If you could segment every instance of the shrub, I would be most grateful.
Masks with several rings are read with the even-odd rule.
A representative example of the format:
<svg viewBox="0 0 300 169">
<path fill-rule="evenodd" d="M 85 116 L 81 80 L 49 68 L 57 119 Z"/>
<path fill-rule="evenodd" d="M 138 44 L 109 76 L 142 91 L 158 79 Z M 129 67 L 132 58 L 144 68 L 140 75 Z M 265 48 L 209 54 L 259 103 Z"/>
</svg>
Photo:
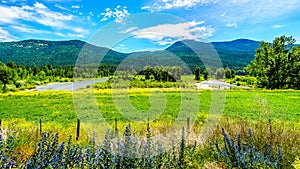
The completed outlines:
<svg viewBox="0 0 300 169">
<path fill-rule="evenodd" d="M 251 168 L 282 168 L 282 152 L 279 147 L 276 155 L 272 154 L 272 151 L 269 145 L 270 150 L 265 153 L 266 154 L 259 152 L 253 144 L 253 138 L 251 129 L 249 129 L 248 143 L 242 143 L 240 133 L 235 140 L 234 138 L 230 138 L 222 127 L 223 139 L 223 148 L 220 147 L 218 139 L 216 139 L 215 144 L 211 143 L 211 149 L 215 157 L 216 158 L 225 162 L 230 168 L 234 167 L 246 169 Z"/>
<path fill-rule="evenodd" d="M 173 148 L 170 150 L 165 150 L 159 142 L 153 142 L 150 130 L 150 126 L 148 123 L 147 130 L 147 135 L 146 139 L 141 139 L 133 136 L 129 125 L 127 126 L 123 135 L 121 137 L 118 133 L 114 133 L 109 131 L 106 133 L 104 141 L 100 145 L 96 143 L 94 137 L 85 145 L 81 146 L 77 144 L 72 143 L 72 139 L 70 136 L 67 142 L 59 142 L 59 137 L 58 133 L 45 132 L 41 134 L 40 139 L 36 145 L 35 151 L 30 155 L 25 158 L 14 152 L 14 138 L 10 137 L 4 142 L 0 134 L 0 168 L 22 168 L 26 169 L 37 168 L 155 168 L 186 168 L 188 159 L 191 157 L 194 152 L 196 145 L 191 148 L 187 147 L 185 142 L 184 129 L 182 131 L 182 139 L 180 145 L 173 144 Z"/>
</svg>

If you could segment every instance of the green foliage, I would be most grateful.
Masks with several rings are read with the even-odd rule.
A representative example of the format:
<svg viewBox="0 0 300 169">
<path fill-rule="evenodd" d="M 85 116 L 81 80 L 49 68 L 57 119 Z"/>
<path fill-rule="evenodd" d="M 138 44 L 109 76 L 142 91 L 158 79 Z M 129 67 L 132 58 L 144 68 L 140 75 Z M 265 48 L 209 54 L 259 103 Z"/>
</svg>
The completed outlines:
<svg viewBox="0 0 300 169">
<path fill-rule="evenodd" d="M 0 62 L 0 82 L 4 83 L 3 84 L 3 91 L 7 90 L 6 89 L 6 85 L 9 84 L 9 83 L 12 79 L 12 73 L 11 68 L 7 67 L 6 65 Z"/>
<path fill-rule="evenodd" d="M 216 72 L 216 79 L 223 79 L 224 77 L 224 69 L 217 69 Z"/>
<path fill-rule="evenodd" d="M 200 68 L 198 67 L 197 68 L 196 67 L 194 71 L 195 79 L 196 80 L 200 80 Z"/>
<path fill-rule="evenodd" d="M 178 67 L 155 67 L 153 68 L 149 66 L 148 66 L 144 68 L 143 72 L 140 73 L 143 75 L 133 75 L 136 73 L 128 70 L 124 71 L 116 71 L 113 76 L 110 77 L 108 81 L 94 84 L 88 87 L 92 86 L 97 89 L 105 89 L 116 88 L 120 89 L 129 88 L 181 88 L 192 88 L 193 84 L 189 82 L 187 82 L 180 80 L 181 76 L 181 69 Z"/>
<path fill-rule="evenodd" d="M 232 68 L 232 70 L 228 68 L 226 68 L 225 71 L 225 78 L 228 79 L 236 77 L 235 76 L 235 72 Z"/>
<path fill-rule="evenodd" d="M 178 66 L 171 66 L 173 67 L 168 66 L 164 67 L 160 66 L 153 67 L 149 66 L 145 66 L 147 67 L 144 67 L 143 71 L 141 74 L 145 75 L 145 79 L 147 80 L 151 80 L 152 77 L 154 77 L 154 80 L 158 81 L 169 82 L 175 82 L 179 80 L 181 80 L 182 70 L 183 69 Z"/>
<path fill-rule="evenodd" d="M 226 79 L 226 82 L 232 84 L 234 84 L 238 86 L 245 86 L 256 87 L 257 85 L 257 81 L 255 77 L 249 76 L 235 76 L 235 77 L 230 79 Z"/>
<path fill-rule="evenodd" d="M 270 89 L 285 89 L 289 88 L 296 89 L 300 89 L 300 73 L 299 75 L 300 69 L 300 46 L 294 46 L 295 40 L 291 37 L 282 36 L 275 39 L 272 44 L 266 42 L 262 42 L 256 52 L 254 61 L 250 64 L 247 68 L 251 75 L 257 77 L 258 87 L 262 87 Z"/>
<path fill-rule="evenodd" d="M 100 65 L 98 68 L 97 66 L 77 67 L 76 68 L 67 66 L 61 67 L 55 67 L 48 64 L 42 67 L 32 66 L 34 67 L 16 65 L 14 62 L 10 62 L 6 65 L 0 62 L 0 85 L 3 86 L 2 92 L 6 92 L 11 91 L 15 92 L 15 91 L 35 88 L 36 85 L 42 85 L 47 83 L 56 82 L 69 82 L 73 81 L 73 77 L 75 80 L 82 79 L 100 77 L 107 76 L 111 74 L 115 71 L 115 67 L 108 65 Z"/>
<path fill-rule="evenodd" d="M 219 144 L 220 144 L 218 140 L 215 141 L 215 147 L 211 143 L 211 148 L 215 156 L 218 160 L 222 160 L 231 168 L 240 168 L 244 169 L 261 168 L 282 168 L 282 152 L 280 148 L 278 148 L 278 153 L 275 155 L 273 155 L 270 144 L 268 146 L 268 150 L 264 153 L 256 148 L 253 143 L 253 138 L 251 129 L 249 129 L 248 142 L 243 144 L 242 139 L 240 134 L 238 134 L 237 138 L 230 138 L 226 132 L 224 128 L 222 128 L 223 142 L 224 148 L 221 148 Z"/>
<path fill-rule="evenodd" d="M 208 80 L 208 71 L 205 69 L 203 72 L 203 74 L 204 80 Z"/>
</svg>

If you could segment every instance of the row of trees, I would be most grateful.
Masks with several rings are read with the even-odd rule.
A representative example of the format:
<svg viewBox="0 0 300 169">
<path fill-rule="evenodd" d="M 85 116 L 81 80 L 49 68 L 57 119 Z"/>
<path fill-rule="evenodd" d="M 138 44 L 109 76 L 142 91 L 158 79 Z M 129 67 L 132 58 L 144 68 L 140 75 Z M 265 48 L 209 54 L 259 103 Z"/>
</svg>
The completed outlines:
<svg viewBox="0 0 300 169">
<path fill-rule="evenodd" d="M 204 78 L 204 80 L 207 80 L 209 75 L 210 76 L 213 77 L 214 75 L 216 79 L 224 79 L 224 76 L 226 79 L 233 78 L 234 78 L 236 73 L 235 70 L 227 68 L 226 69 L 220 68 L 222 69 L 218 69 L 214 71 L 213 71 L 209 68 L 208 68 L 204 70 L 202 74 Z M 201 70 L 198 66 L 196 69 L 195 67 L 194 74 L 195 76 L 195 80 L 200 80 L 201 72 Z"/>
<path fill-rule="evenodd" d="M 281 89 L 285 88 L 300 89 L 300 46 L 294 44 L 296 40 L 291 37 L 282 36 L 277 38 L 271 43 L 266 42 L 262 42 L 259 47 L 256 51 L 255 58 L 251 64 L 247 68 L 247 69 L 251 75 L 257 78 L 258 87 L 261 87 L 271 89 Z"/>
<path fill-rule="evenodd" d="M 182 68 L 178 66 L 171 66 L 173 67 L 168 66 L 164 67 L 160 66 L 153 67 L 149 66 L 145 66 L 142 72 L 143 75 L 145 75 L 145 79 L 148 80 L 155 79 L 153 80 L 159 81 L 172 82 L 176 82 L 176 81 L 181 79 L 182 72 Z"/>
<path fill-rule="evenodd" d="M 48 64 L 44 66 L 40 67 L 35 66 L 31 67 L 18 65 L 13 62 L 10 62 L 6 64 L 0 62 L 0 85 L 2 84 L 2 88 L 5 92 L 8 84 L 14 85 L 15 88 L 30 88 L 38 84 L 46 83 L 51 82 L 62 81 L 63 78 L 70 82 L 73 77 L 82 78 L 86 78 L 101 77 L 110 75 L 115 69 L 115 67 L 107 65 L 101 65 L 98 67 L 75 67 L 77 68 L 67 66 L 63 67 L 62 66 L 58 67 L 54 67 Z"/>
</svg>

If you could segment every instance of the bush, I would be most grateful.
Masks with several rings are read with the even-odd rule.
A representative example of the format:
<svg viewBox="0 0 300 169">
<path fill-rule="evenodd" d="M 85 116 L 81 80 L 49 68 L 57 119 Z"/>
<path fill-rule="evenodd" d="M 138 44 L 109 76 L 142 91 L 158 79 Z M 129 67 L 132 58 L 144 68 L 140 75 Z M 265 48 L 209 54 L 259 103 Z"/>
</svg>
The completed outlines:
<svg viewBox="0 0 300 169">
<path fill-rule="evenodd" d="M 253 144 L 253 140 L 252 133 L 251 129 L 249 129 L 248 143 L 242 143 L 241 136 L 239 133 L 236 139 L 230 138 L 222 127 L 223 139 L 223 148 L 220 148 L 218 138 L 215 142 L 215 147 L 211 142 L 211 148 L 214 155 L 216 159 L 224 161 L 230 168 L 236 167 L 245 169 L 252 168 L 282 168 L 282 152 L 279 147 L 277 155 L 273 155 L 270 145 L 268 146 L 269 150 L 264 153 L 259 152 Z"/>
<path fill-rule="evenodd" d="M 129 124 L 126 128 L 122 138 L 117 133 L 108 131 L 102 144 L 98 145 L 93 137 L 86 145 L 81 146 L 72 142 L 71 136 L 67 142 L 68 143 L 63 142 L 59 143 L 59 138 L 58 133 L 41 133 L 41 137 L 37 144 L 34 152 L 26 158 L 22 158 L 21 156 L 17 156 L 14 150 L 14 140 L 12 136 L 4 142 L 0 134 L 0 163 L 1 168 L 22 168 L 26 169 L 39 168 L 155 168 L 186 168 L 188 159 L 193 155 L 196 145 L 190 148 L 186 146 L 184 131 L 184 127 L 182 131 L 182 138 L 181 142 L 178 146 L 174 145 L 172 149 L 166 151 L 159 142 L 153 142 L 150 130 L 150 126 L 148 123 L 147 131 L 147 135 L 146 139 L 140 139 L 133 136 Z"/>
</svg>

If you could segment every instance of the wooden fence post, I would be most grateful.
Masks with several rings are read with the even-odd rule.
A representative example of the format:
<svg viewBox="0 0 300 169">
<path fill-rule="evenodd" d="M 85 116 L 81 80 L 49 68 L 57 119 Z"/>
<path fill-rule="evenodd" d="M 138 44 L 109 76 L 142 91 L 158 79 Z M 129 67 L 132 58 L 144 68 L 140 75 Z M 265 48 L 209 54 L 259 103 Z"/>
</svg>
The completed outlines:
<svg viewBox="0 0 300 169">
<path fill-rule="evenodd" d="M 78 117 L 77 122 L 77 126 L 76 137 L 76 141 L 80 140 L 79 139 L 80 133 L 80 120 Z"/>
<path fill-rule="evenodd" d="M 190 133 L 190 118 L 187 118 L 187 137 Z"/>
<path fill-rule="evenodd" d="M 40 133 L 42 136 L 42 119 L 40 119 Z"/>
<path fill-rule="evenodd" d="M 115 119 L 115 135 L 119 134 L 118 133 L 118 122 L 116 117 Z"/>
</svg>

